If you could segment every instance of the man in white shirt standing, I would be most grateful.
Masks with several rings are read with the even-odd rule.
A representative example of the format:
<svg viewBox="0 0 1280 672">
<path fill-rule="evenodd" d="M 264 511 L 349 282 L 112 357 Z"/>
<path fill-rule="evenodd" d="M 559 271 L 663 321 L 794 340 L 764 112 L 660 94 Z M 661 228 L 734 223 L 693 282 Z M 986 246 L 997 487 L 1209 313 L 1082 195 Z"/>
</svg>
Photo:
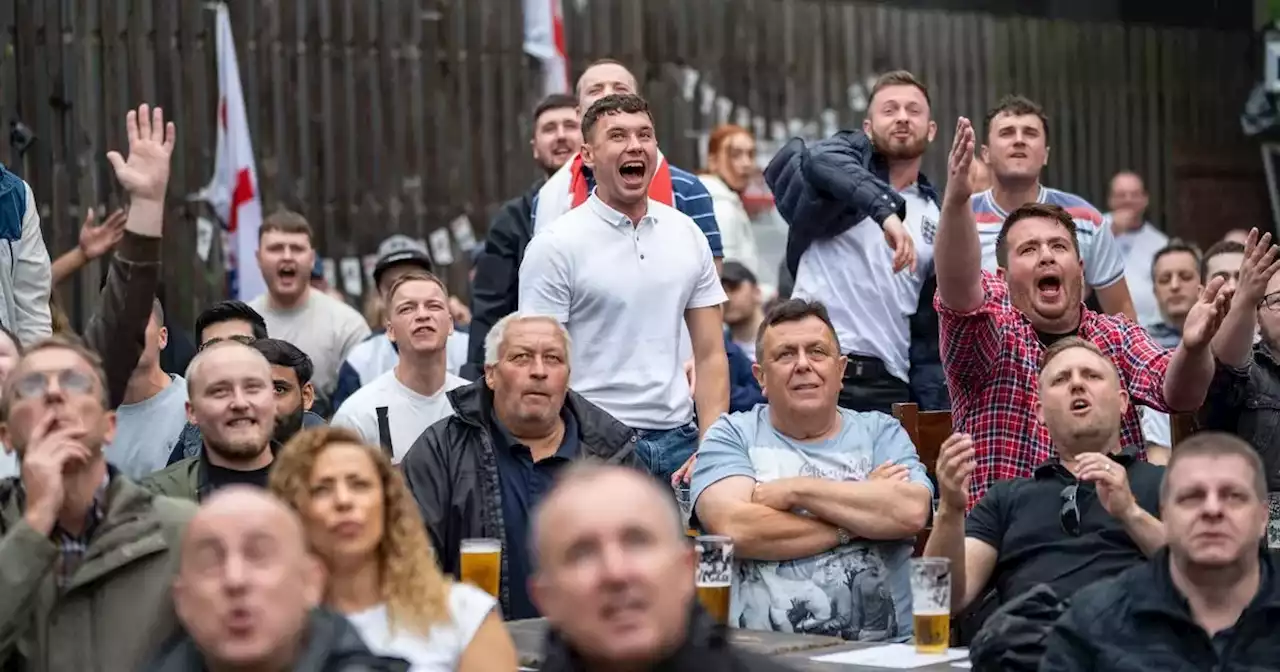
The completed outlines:
<svg viewBox="0 0 1280 672">
<path fill-rule="evenodd" d="M 694 453 L 700 436 L 729 407 L 728 368 L 724 347 L 721 306 L 726 300 L 711 252 L 697 223 L 681 212 L 649 197 L 649 188 L 659 164 L 656 135 L 647 102 L 635 95 L 609 95 L 596 102 L 583 116 L 581 156 L 596 178 L 596 187 L 584 204 L 546 225 L 529 244 L 520 270 L 519 299 L 521 313 L 553 316 L 567 327 L 573 342 L 571 388 L 641 434 L 637 451 L 651 473 L 667 481 Z M 697 383 L 691 400 L 680 354 L 682 317 L 691 339 Z"/>
<path fill-rule="evenodd" d="M 386 297 L 387 333 L 399 351 L 399 360 L 394 368 L 372 380 L 349 397 L 333 416 L 332 425 L 354 429 L 367 442 L 382 445 L 397 464 L 424 430 L 436 422 L 454 413 L 445 392 L 466 385 L 468 381 L 447 372 L 446 343 L 453 327 L 447 290 L 439 277 L 419 271 L 402 276 L 389 289 Z"/>
<path fill-rule="evenodd" d="M 126 388 L 123 403 L 117 408 L 117 429 L 111 444 L 105 449 L 108 462 L 133 479 L 139 480 L 166 467 L 173 446 L 186 426 L 186 404 L 188 400 L 185 380 L 180 376 L 165 373 L 160 367 L 160 353 L 168 344 L 168 332 L 164 326 L 164 311 L 158 299 L 153 299 L 152 313 L 146 327 L 143 352 Z"/>
<path fill-rule="evenodd" d="M 260 229 L 257 260 L 269 293 L 251 301 L 249 305 L 263 316 L 271 336 L 294 344 L 310 357 L 315 367 L 313 383 L 320 397 L 318 404 L 321 415 L 328 416 L 327 403 L 335 388 L 339 369 L 351 350 L 370 335 L 371 331 L 361 315 L 353 308 L 323 292 L 314 290 L 310 284 L 310 273 L 315 261 L 312 229 L 299 213 L 280 211 L 266 218 Z"/>
<path fill-rule="evenodd" d="M 1109 225 L 1121 256 L 1125 261 L 1125 278 L 1139 323 L 1145 327 L 1161 322 L 1162 317 L 1153 282 L 1152 271 L 1157 253 L 1169 244 L 1169 238 L 1144 218 L 1149 199 L 1142 178 L 1132 171 L 1121 171 L 1111 179 L 1108 201 L 1110 212 L 1104 215 L 1104 225 Z"/>
</svg>

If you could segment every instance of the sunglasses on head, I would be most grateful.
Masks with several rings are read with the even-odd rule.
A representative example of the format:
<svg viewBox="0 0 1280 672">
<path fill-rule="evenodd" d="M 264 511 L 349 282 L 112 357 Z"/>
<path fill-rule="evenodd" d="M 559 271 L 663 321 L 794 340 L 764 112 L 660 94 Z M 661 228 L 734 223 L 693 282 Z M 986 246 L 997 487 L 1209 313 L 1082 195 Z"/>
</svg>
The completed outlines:
<svg viewBox="0 0 1280 672">
<path fill-rule="evenodd" d="M 1065 487 L 1060 494 L 1062 505 L 1060 512 L 1060 522 L 1064 531 L 1071 536 L 1081 536 L 1081 518 L 1077 500 L 1078 488 L 1078 483 L 1074 483 Z"/>
<path fill-rule="evenodd" d="M 227 337 L 220 337 L 212 338 L 200 345 L 199 350 L 203 350 L 217 343 L 228 341 L 234 341 L 246 345 L 251 345 L 257 340 L 252 336 L 234 335 Z"/>
</svg>

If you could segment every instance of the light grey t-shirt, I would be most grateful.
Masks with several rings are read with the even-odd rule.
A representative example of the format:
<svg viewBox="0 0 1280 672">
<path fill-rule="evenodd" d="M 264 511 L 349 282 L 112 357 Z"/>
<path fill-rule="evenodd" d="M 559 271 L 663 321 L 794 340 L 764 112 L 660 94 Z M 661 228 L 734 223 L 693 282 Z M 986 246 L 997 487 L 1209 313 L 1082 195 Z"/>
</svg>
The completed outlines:
<svg viewBox="0 0 1280 672">
<path fill-rule="evenodd" d="M 911 595 L 907 565 L 915 539 L 896 541 L 859 540 L 816 555 L 782 562 L 737 560 L 730 610 L 730 627 L 836 636 L 855 641 L 904 641 L 912 635 Z M 711 485 L 730 476 L 746 476 L 762 483 L 785 478 L 804 477 L 841 481 L 864 481 L 875 467 L 889 461 L 909 467 L 910 481 L 934 490 L 913 445 L 900 423 L 884 413 L 839 410 L 842 425 L 837 435 L 823 442 L 801 443 L 782 435 L 771 426 L 767 404 L 762 404 L 749 411 L 723 415 L 709 429 L 699 449 L 691 491 L 693 503 Z"/>
<path fill-rule="evenodd" d="M 288 310 L 279 310 L 269 306 L 268 294 L 252 300 L 249 304 L 264 317 L 270 337 L 287 341 L 299 348 L 311 358 L 314 368 L 312 380 L 315 387 L 327 395 L 332 394 L 336 386 L 339 368 L 353 348 L 368 337 L 371 331 L 364 319 L 354 308 L 320 291 L 309 290 L 302 306 Z"/>
<path fill-rule="evenodd" d="M 177 441 L 187 422 L 185 406 L 188 399 L 186 380 L 170 373 L 171 382 L 165 389 L 149 399 L 133 404 L 122 404 L 117 410 L 117 426 L 115 439 L 106 449 L 105 453 L 109 463 L 115 466 L 131 479 L 137 480 L 166 466 L 172 447 Z"/>
</svg>

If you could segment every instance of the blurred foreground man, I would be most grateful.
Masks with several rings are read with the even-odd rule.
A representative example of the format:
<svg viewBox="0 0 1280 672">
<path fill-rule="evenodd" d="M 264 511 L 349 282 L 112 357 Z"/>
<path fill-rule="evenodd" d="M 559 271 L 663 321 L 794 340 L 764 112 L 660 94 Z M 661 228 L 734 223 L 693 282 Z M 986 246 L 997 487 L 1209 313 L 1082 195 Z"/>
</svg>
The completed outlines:
<svg viewBox="0 0 1280 672">
<path fill-rule="evenodd" d="M 301 522 L 281 503 L 264 492 L 237 485 L 210 498 L 192 520 L 182 545 L 180 570 L 173 587 L 175 606 L 185 631 L 174 637 L 145 670 L 152 672 L 183 672 L 235 670 L 293 670 L 301 672 L 404 672 L 410 667 L 402 660 L 371 655 L 353 626 L 344 617 L 318 608 L 325 586 L 324 571 L 309 553 Z"/>
<path fill-rule="evenodd" d="M 583 672 L 599 670 L 686 672 L 761 672 L 787 669 L 769 660 L 731 649 L 724 634 L 695 601 L 695 554 L 685 537 L 680 515 L 670 492 L 645 475 L 622 467 L 582 465 L 565 472 L 540 506 L 533 522 L 532 539 L 538 570 L 531 583 L 534 600 L 551 625 L 541 672 Z"/>
<path fill-rule="evenodd" d="M 1260 458 L 1246 442 L 1227 434 L 1201 433 L 1178 445 L 1170 460 L 1161 493 L 1161 511 L 1169 545 L 1151 561 L 1081 591 L 1051 633 L 1041 671 L 1107 670 L 1115 672 L 1247 671 L 1275 669 L 1280 658 L 1280 577 L 1274 555 L 1259 548 L 1267 524 L 1266 483 Z"/>
</svg>

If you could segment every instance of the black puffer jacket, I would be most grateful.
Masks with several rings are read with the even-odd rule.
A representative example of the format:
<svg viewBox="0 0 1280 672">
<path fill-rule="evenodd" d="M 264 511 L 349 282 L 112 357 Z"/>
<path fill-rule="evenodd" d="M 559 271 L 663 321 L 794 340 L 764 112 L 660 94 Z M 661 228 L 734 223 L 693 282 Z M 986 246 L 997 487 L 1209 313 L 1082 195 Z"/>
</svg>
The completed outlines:
<svg viewBox="0 0 1280 672">
<path fill-rule="evenodd" d="M 467 538 L 506 538 L 501 501 L 501 488 L 491 428 L 493 422 L 492 393 L 483 379 L 447 393 L 456 414 L 429 427 L 410 448 L 401 464 L 406 481 L 417 503 L 442 571 L 458 576 L 460 541 Z M 635 451 L 637 438 L 634 431 L 573 391 L 568 391 L 564 404 L 578 423 L 581 455 L 588 459 L 642 469 Z M 511 613 L 508 585 L 508 553 L 501 555 L 501 603 L 504 613 Z"/>
<path fill-rule="evenodd" d="M 290 669 L 294 672 L 407 672 L 410 668 L 408 662 L 397 658 L 378 656 L 371 653 L 353 626 L 343 616 L 318 608 L 310 615 L 305 646 L 299 658 Z M 181 633 L 167 644 L 150 664 L 143 668 L 147 672 L 202 672 L 209 669 L 203 655 L 192 638 L 185 633 Z"/>
<path fill-rule="evenodd" d="M 672 656 L 650 668 L 656 672 L 785 672 L 791 669 L 766 657 L 733 649 L 724 635 L 724 629 L 716 627 L 707 614 L 695 604 L 692 615 L 689 620 L 685 642 Z M 545 659 L 540 668 L 541 672 L 585 672 L 587 669 L 571 646 L 552 629 L 548 635 L 545 647 Z"/>
</svg>

